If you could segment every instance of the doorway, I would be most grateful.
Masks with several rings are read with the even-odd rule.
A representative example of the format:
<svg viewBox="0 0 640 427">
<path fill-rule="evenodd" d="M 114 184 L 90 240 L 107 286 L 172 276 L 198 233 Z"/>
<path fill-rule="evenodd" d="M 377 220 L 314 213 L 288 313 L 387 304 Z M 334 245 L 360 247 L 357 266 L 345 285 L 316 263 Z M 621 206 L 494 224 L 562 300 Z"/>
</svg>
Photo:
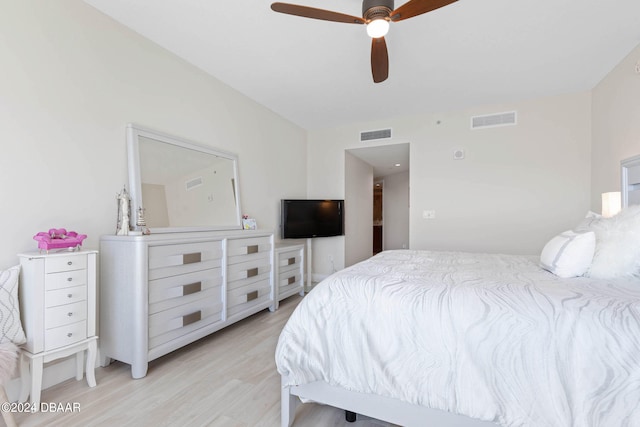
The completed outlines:
<svg viewBox="0 0 640 427">
<path fill-rule="evenodd" d="M 375 181 L 373 191 L 373 247 L 372 253 L 375 255 L 383 251 L 383 227 L 384 223 L 383 216 L 383 197 L 384 181 Z"/>
</svg>

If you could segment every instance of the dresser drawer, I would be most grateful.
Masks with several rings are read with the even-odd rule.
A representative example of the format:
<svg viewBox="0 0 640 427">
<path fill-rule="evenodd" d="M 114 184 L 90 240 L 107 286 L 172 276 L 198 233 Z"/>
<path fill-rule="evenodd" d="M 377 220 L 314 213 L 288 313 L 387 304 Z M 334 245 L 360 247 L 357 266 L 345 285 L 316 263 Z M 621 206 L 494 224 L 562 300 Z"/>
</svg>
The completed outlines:
<svg viewBox="0 0 640 427">
<path fill-rule="evenodd" d="M 75 303 L 62 305 L 45 309 L 45 328 L 48 329 L 55 328 L 61 326 L 86 320 L 87 316 L 87 305 L 86 301 L 81 301 Z"/>
<path fill-rule="evenodd" d="M 45 274 L 45 290 L 51 290 L 79 286 L 83 286 L 87 284 L 87 269 L 82 269 L 78 270 L 74 270 L 63 272 Z"/>
<path fill-rule="evenodd" d="M 278 255 L 277 264 L 281 271 L 288 268 L 300 268 L 300 265 L 302 258 L 300 251 L 294 251 L 296 252 L 280 253 Z"/>
<path fill-rule="evenodd" d="M 217 289 L 211 289 L 203 292 L 208 297 L 198 300 L 156 313 L 149 316 L 149 349 L 150 349 L 180 337 L 190 332 L 210 324 L 217 322 L 221 322 L 223 317 L 223 305 L 220 292 L 216 292 Z"/>
<path fill-rule="evenodd" d="M 164 310 L 202 298 L 206 290 L 217 288 L 221 293 L 222 277 L 222 269 L 216 268 L 177 276 L 173 276 L 161 279 L 157 279 L 149 282 L 149 310 L 150 314 Z"/>
<path fill-rule="evenodd" d="M 228 264 L 233 264 L 245 261 L 252 258 L 261 257 L 261 255 L 270 255 L 272 247 L 271 242 L 271 237 L 265 237 L 246 238 L 238 239 L 228 239 L 227 246 Z"/>
<path fill-rule="evenodd" d="M 253 307 L 267 301 L 271 300 L 271 288 L 269 279 L 267 279 L 252 283 L 242 287 L 230 290 L 227 293 L 227 313 L 228 317 Z"/>
<path fill-rule="evenodd" d="M 234 286 L 232 282 L 245 279 L 251 279 L 264 274 L 271 272 L 271 265 L 270 258 L 264 255 L 263 257 L 227 266 L 227 278 L 228 286 Z"/>
<path fill-rule="evenodd" d="M 46 308 L 68 304 L 86 300 L 87 296 L 87 286 L 78 286 L 74 287 L 60 289 L 45 291 L 45 306 Z"/>
<path fill-rule="evenodd" d="M 79 322 L 45 330 L 44 347 L 44 351 L 52 350 L 61 347 L 72 344 L 87 338 L 87 321 L 81 321 Z"/>
<path fill-rule="evenodd" d="M 222 264 L 221 261 L 223 253 L 221 241 L 210 241 L 206 242 L 155 246 L 150 246 L 148 255 L 149 267 L 149 280 L 214 268 L 220 268 Z"/>
<path fill-rule="evenodd" d="M 83 269 L 87 269 L 87 258 L 86 254 L 76 255 L 71 254 L 67 256 L 54 256 L 46 258 L 45 263 L 45 273 L 49 273 L 66 271 Z"/>
</svg>

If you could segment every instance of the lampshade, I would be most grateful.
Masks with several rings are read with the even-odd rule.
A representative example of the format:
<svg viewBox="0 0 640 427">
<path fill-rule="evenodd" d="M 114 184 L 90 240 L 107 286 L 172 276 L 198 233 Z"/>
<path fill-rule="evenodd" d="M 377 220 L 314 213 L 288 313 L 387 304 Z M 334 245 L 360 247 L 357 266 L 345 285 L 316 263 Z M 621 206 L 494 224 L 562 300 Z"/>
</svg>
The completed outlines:
<svg viewBox="0 0 640 427">
<path fill-rule="evenodd" d="M 384 19 L 375 19 L 367 24 L 367 34 L 372 38 L 377 38 L 385 36 L 388 32 L 389 28 L 389 22 Z"/>
<path fill-rule="evenodd" d="M 608 218 L 613 216 L 620 212 L 621 208 L 621 192 L 608 192 L 606 193 L 602 193 L 602 217 Z"/>
</svg>

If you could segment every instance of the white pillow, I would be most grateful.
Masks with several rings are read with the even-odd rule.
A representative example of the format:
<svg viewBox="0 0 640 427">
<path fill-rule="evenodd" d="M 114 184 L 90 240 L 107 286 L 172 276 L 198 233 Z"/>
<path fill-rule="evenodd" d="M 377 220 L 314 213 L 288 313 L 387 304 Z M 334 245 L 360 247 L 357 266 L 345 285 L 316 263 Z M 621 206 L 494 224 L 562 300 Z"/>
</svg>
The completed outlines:
<svg viewBox="0 0 640 427">
<path fill-rule="evenodd" d="M 596 243 L 595 232 L 575 232 L 570 230 L 562 233 L 551 239 L 545 246 L 542 251 L 540 259 L 540 263 L 543 268 L 560 277 L 565 278 L 581 276 L 585 274 L 591 264 L 594 254 Z"/>
<path fill-rule="evenodd" d="M 0 271 L 0 344 L 8 342 L 12 342 L 17 345 L 24 344 L 26 339 L 21 323 L 18 299 L 18 283 L 20 267 L 21 266 L 17 265 L 5 271 Z"/>
<path fill-rule="evenodd" d="M 602 215 L 599 214 L 592 211 L 588 211 L 583 220 L 578 224 L 574 230 L 577 232 L 591 231 L 591 227 L 602 219 Z"/>
<path fill-rule="evenodd" d="M 596 251 L 588 275 L 595 278 L 604 278 L 627 277 L 640 274 L 640 205 L 634 205 L 624 209 L 614 217 L 601 219 L 591 224 L 590 229 L 596 233 Z"/>
</svg>

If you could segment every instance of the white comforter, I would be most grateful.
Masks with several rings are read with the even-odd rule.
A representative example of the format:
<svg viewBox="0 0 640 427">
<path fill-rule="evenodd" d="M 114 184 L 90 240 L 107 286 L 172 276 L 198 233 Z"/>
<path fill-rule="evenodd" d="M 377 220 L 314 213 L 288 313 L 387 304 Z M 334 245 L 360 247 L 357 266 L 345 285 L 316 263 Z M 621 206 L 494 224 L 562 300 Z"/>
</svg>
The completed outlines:
<svg viewBox="0 0 640 427">
<path fill-rule="evenodd" d="M 640 279 L 607 281 L 584 278 L 560 279 L 538 267 L 535 258 L 503 255 L 414 251 L 388 251 L 333 275 L 318 285 L 299 305 L 282 331 L 276 353 L 278 372 L 289 379 L 289 386 L 320 380 L 350 390 L 387 396 L 484 420 L 492 420 L 504 426 L 569 426 L 640 427 Z"/>
</svg>

